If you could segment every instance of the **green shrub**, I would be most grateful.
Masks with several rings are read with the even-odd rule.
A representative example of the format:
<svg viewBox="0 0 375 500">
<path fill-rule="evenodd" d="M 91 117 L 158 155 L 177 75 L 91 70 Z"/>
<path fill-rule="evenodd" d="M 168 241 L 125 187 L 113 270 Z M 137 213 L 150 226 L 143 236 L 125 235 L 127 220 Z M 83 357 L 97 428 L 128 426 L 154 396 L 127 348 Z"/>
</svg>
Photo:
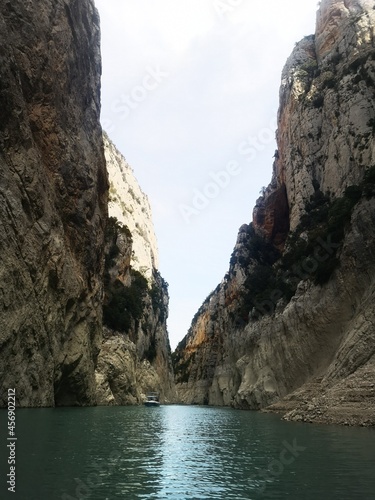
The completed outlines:
<svg viewBox="0 0 375 500">
<path fill-rule="evenodd" d="M 348 222 L 350 222 L 352 211 L 356 203 L 353 198 L 348 197 L 344 196 L 333 201 L 333 202 L 329 209 L 328 214 L 328 218 L 326 230 L 326 236 L 331 235 L 331 238 L 336 242 L 341 243 L 345 235 L 345 227 Z"/>
<path fill-rule="evenodd" d="M 326 219 L 328 214 L 329 206 L 330 201 L 328 196 L 324 194 L 318 188 L 311 197 L 305 208 L 306 212 L 301 218 L 301 224 L 300 222 L 301 229 L 306 230 L 312 229 L 317 225 L 323 223 Z"/>
<path fill-rule="evenodd" d="M 176 383 L 185 383 L 189 381 L 190 368 L 191 364 L 195 357 L 195 352 L 189 357 L 183 361 L 181 355 L 178 351 L 181 349 L 179 344 L 177 351 L 172 354 L 172 363 L 175 376 Z"/>
<path fill-rule="evenodd" d="M 254 261 L 260 262 L 265 265 L 271 265 L 280 258 L 280 252 L 273 244 L 269 242 L 263 237 L 255 232 L 252 224 L 251 223 L 246 234 L 247 239 L 242 248 L 244 253 L 242 255 L 238 255 L 235 250 L 232 255 L 230 261 L 231 267 L 238 263 L 245 269 Z"/>
<path fill-rule="evenodd" d="M 318 68 L 318 64 L 316 60 L 314 59 L 309 59 L 309 60 L 302 64 L 299 69 L 301 71 L 307 73 L 308 76 L 312 78 L 312 77 L 316 76 L 316 72 Z"/>
<path fill-rule="evenodd" d="M 242 295 L 242 301 L 239 312 L 244 320 L 253 308 L 257 309 L 259 304 L 272 304 L 272 300 L 277 302 L 281 297 L 288 302 L 293 296 L 300 280 L 311 279 L 317 284 L 322 285 L 328 281 L 339 264 L 338 253 L 341 249 L 345 234 L 345 228 L 350 221 L 353 210 L 355 206 L 365 193 L 366 186 L 370 186 L 375 189 L 375 166 L 367 170 L 363 183 L 359 186 L 349 186 L 345 191 L 343 196 L 332 201 L 329 197 L 321 192 L 316 182 L 314 186 L 315 191 L 306 206 L 306 212 L 295 232 L 288 237 L 285 253 L 277 260 L 265 258 L 260 254 L 263 245 L 259 242 L 259 236 L 246 245 L 252 250 L 252 264 L 245 282 L 245 290 Z M 323 259 L 317 259 L 315 255 L 324 251 L 325 242 L 330 247 Z M 263 307 L 262 311 L 257 311 L 260 315 L 274 312 L 274 307 Z"/>
<path fill-rule="evenodd" d="M 114 329 L 119 332 L 128 333 L 131 328 L 133 323 L 137 324 L 142 316 L 144 308 L 144 299 L 148 290 L 148 285 L 147 281 L 139 272 L 131 270 L 132 282 L 130 286 L 126 287 L 121 281 L 117 280 L 108 287 L 107 294 L 108 298 L 103 307 L 103 322 L 109 327 Z"/>
<path fill-rule="evenodd" d="M 363 183 L 363 195 L 368 199 L 374 196 L 375 196 L 375 166 L 372 166 L 366 170 Z"/>
<path fill-rule="evenodd" d="M 163 287 L 162 289 L 156 281 L 152 285 L 150 292 L 153 310 L 155 314 L 159 313 L 159 319 L 162 323 L 166 319 L 167 313 L 167 309 L 164 303 L 164 294 Z"/>
<path fill-rule="evenodd" d="M 333 76 L 324 80 L 322 84 L 323 88 L 331 89 L 336 87 L 338 82 L 336 78 Z"/>
<path fill-rule="evenodd" d="M 375 118 L 371 118 L 367 123 L 367 126 L 371 128 L 373 133 L 375 133 Z"/>
<path fill-rule="evenodd" d="M 363 191 L 361 186 L 352 185 L 352 186 L 347 187 L 345 191 L 344 196 L 353 202 L 354 204 L 357 203 L 362 196 L 362 191 Z"/>
<path fill-rule="evenodd" d="M 109 217 L 107 223 L 104 236 L 105 240 L 106 251 L 105 258 L 105 273 L 107 274 L 109 270 L 114 264 L 115 259 L 119 254 L 120 251 L 117 245 L 117 239 L 120 234 L 123 234 L 131 243 L 132 239 L 131 233 L 127 226 L 122 225 L 115 217 Z"/>
<path fill-rule="evenodd" d="M 375 166 L 370 166 L 366 171 L 364 177 L 364 185 L 369 184 L 375 184 Z"/>
</svg>

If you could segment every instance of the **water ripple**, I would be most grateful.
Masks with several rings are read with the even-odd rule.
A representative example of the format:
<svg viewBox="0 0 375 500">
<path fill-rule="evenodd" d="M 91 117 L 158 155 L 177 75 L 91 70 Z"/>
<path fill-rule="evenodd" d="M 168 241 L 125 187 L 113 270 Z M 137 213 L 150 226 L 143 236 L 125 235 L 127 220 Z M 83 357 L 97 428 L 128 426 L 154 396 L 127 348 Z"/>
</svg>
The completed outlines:
<svg viewBox="0 0 375 500">
<path fill-rule="evenodd" d="M 194 500 L 282 500 L 286 499 L 323 500 L 375 500 L 375 481 L 373 470 L 375 459 L 375 431 L 371 429 L 355 429 L 297 424 L 283 422 L 276 416 L 220 408 L 164 406 L 159 408 L 142 407 L 40 410 L 19 410 L 17 416 L 19 446 L 17 464 L 19 498 L 27 500 L 79 500 L 149 499 Z M 0 414 L 0 430 L 5 428 L 5 413 Z M 297 445 L 298 452 L 290 452 Z"/>
</svg>

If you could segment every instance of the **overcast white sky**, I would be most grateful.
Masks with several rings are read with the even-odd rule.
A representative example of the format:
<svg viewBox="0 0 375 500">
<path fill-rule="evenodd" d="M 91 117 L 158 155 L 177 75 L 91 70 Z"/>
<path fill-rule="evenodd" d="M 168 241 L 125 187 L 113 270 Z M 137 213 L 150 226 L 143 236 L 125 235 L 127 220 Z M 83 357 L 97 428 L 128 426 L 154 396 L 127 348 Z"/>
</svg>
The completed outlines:
<svg viewBox="0 0 375 500">
<path fill-rule="evenodd" d="M 169 284 L 170 300 L 169 332 L 172 350 L 186 334 L 193 316 L 205 298 L 221 281 L 227 270 L 239 227 L 251 221 L 253 207 L 262 187 L 267 185 L 271 178 L 273 157 L 276 146 L 274 139 L 281 71 L 297 40 L 314 32 L 317 0 L 271 0 L 263 1 L 243 0 L 95 0 L 101 17 L 103 74 L 102 81 L 102 125 L 133 168 L 142 189 L 150 197 L 160 254 L 160 271 Z"/>
</svg>

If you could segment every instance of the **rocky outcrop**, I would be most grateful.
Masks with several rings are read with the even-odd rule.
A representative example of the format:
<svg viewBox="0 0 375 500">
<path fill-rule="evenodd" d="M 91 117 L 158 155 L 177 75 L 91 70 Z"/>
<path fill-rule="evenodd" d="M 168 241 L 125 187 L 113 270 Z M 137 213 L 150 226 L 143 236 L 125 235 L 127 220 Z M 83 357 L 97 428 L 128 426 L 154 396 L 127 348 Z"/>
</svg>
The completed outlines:
<svg viewBox="0 0 375 500">
<path fill-rule="evenodd" d="M 288 419 L 322 422 L 375 425 L 374 357 L 375 353 L 374 303 L 375 287 L 375 257 L 373 241 L 375 226 L 374 96 L 375 78 L 375 49 L 373 44 L 375 20 L 373 2 L 362 0 L 323 0 L 318 13 L 316 33 L 297 44 L 283 71 L 277 134 L 278 149 L 276 153 L 272 180 L 254 209 L 253 223 L 241 227 L 228 274 L 199 310 L 186 337 L 174 352 L 174 362 L 180 400 L 189 403 L 228 405 L 243 408 L 282 411 Z"/>
<path fill-rule="evenodd" d="M 101 341 L 102 307 L 103 237 L 107 216 L 107 179 L 100 122 L 100 77 L 99 20 L 92 0 L 41 0 L 36 7 L 32 2 L 23 0 L 4 1 L 0 5 L 0 44 L 2 48 L 0 74 L 0 248 L 1 269 L 0 292 L 0 403 L 4 405 L 8 387 L 15 387 L 19 406 L 40 406 L 96 404 L 94 369 Z"/>
<path fill-rule="evenodd" d="M 286 182 L 290 214 L 291 230 L 295 229 L 305 209 L 306 202 L 314 192 L 314 183 L 319 183 L 321 191 L 339 197 L 348 186 L 358 184 L 363 177 L 365 168 L 374 164 L 373 129 L 370 124 L 373 117 L 374 48 L 373 44 L 374 26 L 374 13 L 372 1 L 342 1 L 323 1 L 318 12 L 316 34 L 300 42 L 287 62 L 283 72 L 280 95 L 279 126 L 277 134 L 279 157 L 277 161 L 277 172 L 278 182 Z"/>
<path fill-rule="evenodd" d="M 154 391 L 158 392 L 162 402 L 175 400 L 175 390 L 170 348 L 167 329 L 168 305 L 169 301 L 168 286 L 157 270 L 158 260 L 158 253 L 150 206 L 146 195 L 142 192 L 131 168 L 123 157 L 106 135 L 104 135 L 105 153 L 109 175 L 110 189 L 109 213 L 110 217 L 106 235 L 106 250 L 104 314 L 105 336 L 98 359 L 96 374 L 99 404 L 137 404 L 143 401 L 147 392 Z"/>
<path fill-rule="evenodd" d="M 160 392 L 160 398 L 163 403 L 170 402 L 174 395 L 170 388 L 171 380 L 167 381 L 160 377 L 157 370 L 146 357 L 140 358 L 136 344 L 130 340 L 129 336 L 104 328 L 104 337 L 96 371 L 97 391 L 97 396 L 98 404 L 103 406 L 112 405 L 135 405 L 139 404 L 146 399 L 147 392 Z"/>
</svg>

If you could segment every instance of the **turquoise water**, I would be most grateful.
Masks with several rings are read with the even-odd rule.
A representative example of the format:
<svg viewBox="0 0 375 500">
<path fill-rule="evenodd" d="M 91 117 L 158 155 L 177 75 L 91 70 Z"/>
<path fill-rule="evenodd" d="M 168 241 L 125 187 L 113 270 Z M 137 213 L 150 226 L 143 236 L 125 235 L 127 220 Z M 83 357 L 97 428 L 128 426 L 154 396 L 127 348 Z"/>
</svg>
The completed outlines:
<svg viewBox="0 0 375 500">
<path fill-rule="evenodd" d="M 172 406 L 163 406 L 159 408 L 133 407 L 113 407 L 105 408 L 16 410 L 16 494 L 7 492 L 6 477 L 7 470 L 6 411 L 0 411 L 0 498 L 32 500 L 192 499 L 249 500 L 253 499 L 334 500 L 375 500 L 375 429 L 322 426 L 283 422 L 278 416 L 220 408 Z"/>
</svg>

